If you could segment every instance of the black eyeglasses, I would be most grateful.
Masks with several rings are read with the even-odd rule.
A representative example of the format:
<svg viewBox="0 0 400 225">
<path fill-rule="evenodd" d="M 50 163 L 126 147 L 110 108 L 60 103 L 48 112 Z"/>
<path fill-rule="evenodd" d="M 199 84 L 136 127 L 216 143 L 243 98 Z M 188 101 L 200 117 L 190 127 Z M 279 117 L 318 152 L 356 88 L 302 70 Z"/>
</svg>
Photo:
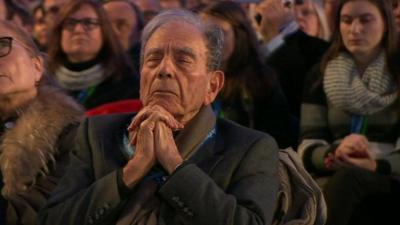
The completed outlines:
<svg viewBox="0 0 400 225">
<path fill-rule="evenodd" d="M 13 38 L 11 37 L 0 37 L 0 57 L 3 57 L 8 55 L 11 51 L 12 46 L 12 42 Z"/>
<path fill-rule="evenodd" d="M 63 25 L 63 28 L 71 32 L 75 30 L 76 25 L 80 24 L 86 32 L 94 29 L 98 27 L 100 24 L 99 20 L 97 19 L 88 18 L 80 19 L 76 19 L 70 18 L 65 21 Z"/>
</svg>

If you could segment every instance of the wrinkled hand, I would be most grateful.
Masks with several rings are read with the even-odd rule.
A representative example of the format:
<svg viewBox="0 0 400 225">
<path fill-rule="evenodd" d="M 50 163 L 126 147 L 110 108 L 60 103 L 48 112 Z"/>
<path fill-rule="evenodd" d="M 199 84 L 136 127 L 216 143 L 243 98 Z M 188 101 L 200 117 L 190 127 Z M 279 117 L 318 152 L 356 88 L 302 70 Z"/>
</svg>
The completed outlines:
<svg viewBox="0 0 400 225">
<path fill-rule="evenodd" d="M 122 178 L 124 182 L 127 187 L 132 188 L 145 176 L 156 163 L 156 157 L 154 147 L 154 136 L 155 122 L 151 120 L 146 120 L 141 123 L 139 128 L 137 132 L 137 140 L 135 148 L 135 153 L 133 158 L 129 160 L 123 169 L 123 173 Z"/>
<path fill-rule="evenodd" d="M 183 160 L 179 152 L 174 140 L 172 130 L 163 122 L 157 122 L 155 129 L 155 152 L 157 160 L 169 174 L 172 174 L 177 167 L 183 162 Z"/>
<path fill-rule="evenodd" d="M 126 185 L 131 188 L 147 174 L 154 165 L 158 162 L 171 174 L 179 164 L 183 161 L 176 146 L 172 133 L 172 130 L 182 129 L 183 125 L 180 123 L 167 111 L 163 107 L 155 105 L 144 107 L 135 117 L 128 128 L 130 140 L 130 144 L 135 145 L 135 155 L 127 164 L 123 169 L 123 180 Z"/>
<path fill-rule="evenodd" d="M 152 121 L 155 123 L 159 121 L 163 122 L 168 125 L 169 128 L 174 130 L 178 130 L 183 128 L 183 125 L 176 120 L 171 114 L 162 107 L 157 105 L 153 105 L 155 106 L 147 106 L 142 109 L 134 118 L 128 128 L 128 130 L 130 133 L 130 139 L 132 144 L 135 145 L 136 143 L 136 139 L 139 127 L 141 123 L 145 120 Z"/>
<path fill-rule="evenodd" d="M 264 1 L 257 6 L 257 13 L 261 15 L 262 17 L 259 27 L 259 31 L 262 35 L 265 42 L 268 42 L 278 35 L 279 35 L 281 29 L 284 25 L 288 23 L 294 19 L 294 15 L 292 9 L 285 7 L 281 0 L 268 0 Z"/>
</svg>

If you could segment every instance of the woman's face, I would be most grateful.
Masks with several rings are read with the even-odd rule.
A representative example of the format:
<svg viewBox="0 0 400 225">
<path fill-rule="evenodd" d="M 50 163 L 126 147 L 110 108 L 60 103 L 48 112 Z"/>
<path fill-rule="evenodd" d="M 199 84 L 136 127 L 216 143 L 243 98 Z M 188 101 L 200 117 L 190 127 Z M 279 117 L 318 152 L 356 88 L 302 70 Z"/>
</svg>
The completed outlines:
<svg viewBox="0 0 400 225">
<path fill-rule="evenodd" d="M 69 61 L 76 63 L 88 61 L 94 59 L 100 51 L 102 47 L 103 43 L 100 24 L 99 21 L 98 16 L 95 11 L 90 5 L 85 4 L 80 7 L 80 9 L 73 13 L 64 21 L 61 38 L 61 45 L 62 49 L 67 56 Z"/>
<path fill-rule="evenodd" d="M 225 20 L 212 16 L 204 14 L 202 14 L 202 18 L 208 23 L 210 23 L 217 26 L 222 29 L 222 30 L 224 34 L 224 39 L 223 58 L 223 62 L 227 62 L 233 53 L 234 49 L 235 41 L 234 31 L 232 25 L 228 22 Z"/>
<path fill-rule="evenodd" d="M 357 56 L 364 57 L 371 57 L 379 51 L 386 27 L 382 16 L 378 8 L 373 4 L 365 0 L 361 0 L 357 1 L 353 1 L 345 3 L 340 13 L 340 32 L 345 48 L 357 58 Z"/>
<path fill-rule="evenodd" d="M 312 0 L 305 0 L 303 4 L 298 5 L 297 3 L 294 8 L 295 10 L 295 16 L 298 23 L 301 29 L 302 30 L 309 35 L 314 37 L 318 36 L 319 30 L 319 22 L 316 10 L 313 4 Z"/>
<path fill-rule="evenodd" d="M 21 41 L 17 39 L 13 33 L 0 26 L 0 92 L 0 100 L 4 97 L 20 96 L 26 93 L 36 93 L 36 84 L 41 78 L 44 69 L 41 57 L 32 57 L 29 53 L 25 46 Z"/>
</svg>

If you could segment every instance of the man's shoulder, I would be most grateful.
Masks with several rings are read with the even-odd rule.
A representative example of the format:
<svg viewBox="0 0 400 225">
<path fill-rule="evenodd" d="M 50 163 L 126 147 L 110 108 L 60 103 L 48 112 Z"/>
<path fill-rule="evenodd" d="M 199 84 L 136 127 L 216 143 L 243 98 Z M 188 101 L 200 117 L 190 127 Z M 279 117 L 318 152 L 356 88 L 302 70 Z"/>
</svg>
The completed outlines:
<svg viewBox="0 0 400 225">
<path fill-rule="evenodd" d="M 268 142 L 272 142 L 276 144 L 275 140 L 273 137 L 266 133 L 259 131 L 246 127 L 243 126 L 232 121 L 220 118 L 217 121 L 217 127 L 218 131 L 224 139 L 228 140 L 233 146 L 237 146 L 241 144 L 243 144 L 247 145 L 258 141 L 262 139 L 267 141 Z"/>
</svg>

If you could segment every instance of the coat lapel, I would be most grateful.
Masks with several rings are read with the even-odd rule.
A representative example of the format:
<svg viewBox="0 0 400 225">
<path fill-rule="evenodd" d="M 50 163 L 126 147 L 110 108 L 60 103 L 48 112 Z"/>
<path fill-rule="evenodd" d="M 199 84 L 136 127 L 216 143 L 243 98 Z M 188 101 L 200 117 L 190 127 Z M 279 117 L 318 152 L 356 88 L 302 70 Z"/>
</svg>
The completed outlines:
<svg viewBox="0 0 400 225">
<path fill-rule="evenodd" d="M 217 133 L 214 138 L 213 138 L 207 143 L 198 149 L 194 155 L 188 159 L 188 162 L 196 164 L 199 168 L 200 168 L 207 174 L 211 174 L 214 169 L 219 162 L 223 159 L 223 155 L 224 141 L 219 132 L 217 130 Z"/>
</svg>

